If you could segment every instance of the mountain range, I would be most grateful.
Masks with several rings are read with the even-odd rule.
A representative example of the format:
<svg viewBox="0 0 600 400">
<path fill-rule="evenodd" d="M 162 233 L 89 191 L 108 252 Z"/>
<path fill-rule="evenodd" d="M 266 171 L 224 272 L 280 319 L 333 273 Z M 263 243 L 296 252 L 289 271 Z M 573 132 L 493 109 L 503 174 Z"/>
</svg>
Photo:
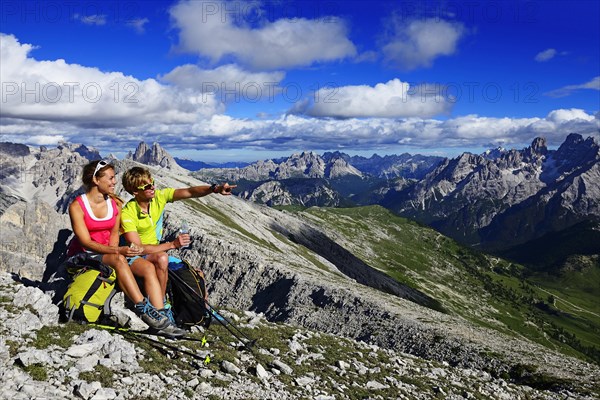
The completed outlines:
<svg viewBox="0 0 600 400">
<path fill-rule="evenodd" d="M 518 253 L 511 249 L 550 234 L 554 234 L 582 222 L 600 217 L 600 148 L 592 136 L 586 139 L 573 132 L 556 150 L 549 150 L 543 137 L 535 138 L 531 145 L 521 150 L 497 148 L 479 155 L 466 153 L 454 158 L 429 157 L 417 155 L 354 157 L 338 152 L 318 155 L 310 151 L 293 155 L 277 163 L 272 160 L 260 161 L 243 168 L 205 169 L 193 172 L 198 178 L 210 181 L 225 180 L 238 182 L 241 188 L 239 195 L 247 199 L 272 206 L 343 206 L 379 204 L 398 214 L 419 221 L 463 243 L 486 250 L 519 257 Z"/>
<path fill-rule="evenodd" d="M 343 208 L 314 207 L 295 211 L 279 210 L 234 196 L 213 196 L 170 203 L 165 218 L 165 238 L 173 238 L 184 219 L 189 223 L 193 240 L 191 248 L 172 252 L 203 268 L 208 279 L 211 302 L 239 313 L 246 309 L 272 323 L 285 324 L 273 327 L 275 338 L 260 338 L 271 363 L 283 362 L 292 364 L 293 376 L 272 371 L 268 382 L 259 384 L 266 398 L 330 397 L 355 398 L 401 395 L 411 398 L 488 396 L 587 399 L 600 395 L 599 303 L 597 299 L 600 264 L 591 249 L 586 258 L 572 258 L 560 270 L 561 280 L 552 279 L 509 261 L 473 250 L 419 223 L 401 217 L 378 205 Z M 100 158 L 92 149 L 64 143 L 54 148 L 39 148 L 3 142 L 0 146 L 0 228 L 2 232 L 0 271 L 10 272 L 19 282 L 43 289 L 57 301 L 66 283 L 60 275 L 66 242 L 72 235 L 65 207 L 81 189 L 80 172 L 88 157 Z M 179 187 L 204 183 L 180 167 L 162 162 L 167 159 L 157 144 L 113 162 L 118 173 L 141 164 L 150 169 L 159 187 Z M 3 376 L 21 366 L 32 342 L 8 337 L 6 342 L 19 351 L 3 350 L 4 335 L 10 335 L 11 322 L 3 325 L 0 353 Z M 318 175 L 333 170 L 312 155 L 304 154 L 316 163 L 310 167 L 299 160 L 293 161 L 280 182 L 330 179 Z M 362 373 L 343 372 L 346 358 L 356 358 L 362 345 L 351 346 L 352 340 L 372 346 L 368 370 L 360 367 L 359 360 L 351 361 Z M 255 356 L 212 354 L 252 371 L 258 368 Z M 16 325 L 18 316 L 11 316 L 5 304 L 13 287 L 1 281 L 0 312 Z M 396 178 L 395 186 L 415 187 L 444 164 L 435 164 L 423 177 Z M 239 389 L 246 381 L 228 376 L 225 381 L 236 387 L 230 398 L 245 398 L 251 395 Z M 580 232 L 594 229 L 584 223 L 571 226 L 567 236 L 574 242 Z M 174 385 L 184 390 L 178 363 L 170 359 Z M 347 355 L 330 343 L 340 342 L 327 333 L 351 340 Z M 117 368 L 97 360 L 98 377 Z M 379 348 L 389 351 L 398 368 L 380 358 Z M 51 374 L 54 383 L 69 387 L 62 373 Z M 405 361 L 414 359 L 428 372 L 420 373 Z M 364 179 L 365 173 L 353 166 L 363 177 L 353 174 L 335 179 Z M 197 377 L 206 387 L 215 385 L 209 378 Z M 541 236 L 559 244 L 564 236 Z M 302 170 L 315 174 L 309 179 L 295 174 Z M 404 374 L 419 377 L 397 383 Z M 115 190 L 127 200 L 119 182 Z M 116 382 L 116 390 L 122 391 L 126 383 Z M 361 382 L 369 390 L 356 387 L 351 382 Z M 62 336 L 63 327 L 50 328 Z M 150 154 L 143 165 L 136 160 Z M 339 166 L 349 162 L 337 156 Z M 152 353 L 157 362 L 165 356 Z M 57 371 L 70 368 L 61 364 Z M 388 178 L 376 177 L 384 184 Z"/>
</svg>

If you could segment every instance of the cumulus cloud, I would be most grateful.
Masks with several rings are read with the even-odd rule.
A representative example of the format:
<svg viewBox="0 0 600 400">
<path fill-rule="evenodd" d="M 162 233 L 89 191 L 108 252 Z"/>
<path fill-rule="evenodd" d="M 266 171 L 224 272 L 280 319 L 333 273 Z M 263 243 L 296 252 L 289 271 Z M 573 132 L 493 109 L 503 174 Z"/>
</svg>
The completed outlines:
<svg viewBox="0 0 600 400">
<path fill-rule="evenodd" d="M 151 121 L 165 123 L 192 123 L 200 118 L 205 118 L 223 110 L 223 105 L 210 95 L 203 94 L 192 89 L 182 89 L 162 84 L 153 79 L 139 80 L 118 72 L 104 72 L 97 69 L 74 64 L 66 63 L 63 59 L 39 61 L 29 56 L 34 47 L 29 44 L 22 44 L 12 35 L 0 34 L 0 57 L 2 61 L 0 72 L 0 80 L 2 84 L 2 118 L 58 122 L 65 121 L 81 127 L 135 126 Z"/>
<path fill-rule="evenodd" d="M 257 3 L 239 1 L 233 2 L 184 0 L 172 7 L 170 13 L 174 25 L 179 31 L 179 50 L 209 58 L 213 62 L 217 62 L 227 57 L 233 57 L 239 63 L 251 69 L 279 69 L 310 65 L 316 62 L 327 62 L 354 56 L 356 52 L 355 46 L 347 37 L 347 28 L 342 20 L 334 17 L 317 19 L 295 18 L 281 18 L 272 22 L 260 17 L 263 13 Z"/>
<path fill-rule="evenodd" d="M 382 49 L 386 61 L 408 71 L 421 67 L 430 67 L 435 59 L 441 56 L 453 55 L 456 51 L 458 42 L 465 33 L 464 24 L 451 22 L 436 18 L 407 21 L 399 18 L 392 18 L 390 33 L 386 39 Z"/>
<path fill-rule="evenodd" d="M 440 92 L 440 88 L 423 86 L 411 87 L 409 83 L 403 82 L 398 79 L 394 79 L 384 83 L 380 83 L 374 86 L 363 85 L 347 86 L 336 88 L 322 88 L 315 93 L 313 102 L 307 105 L 306 109 L 302 111 L 309 116 L 323 117 L 348 118 L 355 117 L 416 117 L 427 118 L 441 114 L 448 113 L 452 107 L 452 103 L 448 102 Z"/>
<path fill-rule="evenodd" d="M 556 98 L 569 96 L 575 92 L 581 90 L 587 90 L 585 89 L 600 91 L 600 76 L 598 76 L 587 82 L 582 84 L 568 85 L 561 88 L 550 91 L 545 93 L 547 96 Z"/>
<path fill-rule="evenodd" d="M 543 51 L 539 53 L 535 56 L 535 61 L 541 62 L 545 62 L 548 61 L 556 56 L 557 52 L 555 49 L 551 48 L 548 49 Z"/>
<path fill-rule="evenodd" d="M 260 99 L 271 99 L 278 93 L 278 85 L 285 76 L 285 72 L 250 72 L 242 69 L 234 64 L 228 64 L 212 69 L 202 69 L 195 65 L 188 64 L 178 67 L 161 77 L 162 80 L 184 88 L 192 88 L 203 93 L 217 93 L 219 98 L 224 102 L 231 101 L 254 101 Z"/>
</svg>

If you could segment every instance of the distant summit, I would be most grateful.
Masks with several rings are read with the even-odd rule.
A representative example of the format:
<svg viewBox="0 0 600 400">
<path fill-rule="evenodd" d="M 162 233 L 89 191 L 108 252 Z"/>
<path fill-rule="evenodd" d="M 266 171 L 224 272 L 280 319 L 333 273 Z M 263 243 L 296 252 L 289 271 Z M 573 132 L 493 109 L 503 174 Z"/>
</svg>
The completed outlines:
<svg viewBox="0 0 600 400">
<path fill-rule="evenodd" d="M 163 148 L 156 142 L 154 142 L 151 148 L 142 140 L 137 147 L 134 153 L 129 153 L 126 158 L 140 163 L 152 166 L 159 166 L 164 168 L 173 169 L 180 168 L 174 158 Z"/>
</svg>

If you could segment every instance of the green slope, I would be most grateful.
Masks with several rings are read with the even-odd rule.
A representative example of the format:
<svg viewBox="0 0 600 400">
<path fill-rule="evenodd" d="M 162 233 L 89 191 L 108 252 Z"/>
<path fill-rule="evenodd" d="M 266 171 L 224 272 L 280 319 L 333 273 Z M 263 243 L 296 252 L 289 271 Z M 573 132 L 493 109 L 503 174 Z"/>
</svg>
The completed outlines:
<svg viewBox="0 0 600 400">
<path fill-rule="evenodd" d="M 564 290 L 564 281 L 558 282 L 539 276 L 529 279 L 523 278 L 524 267 L 497 257 L 486 255 L 465 247 L 429 228 L 399 217 L 379 205 L 353 208 L 310 208 L 298 213 L 316 224 L 341 245 L 369 265 L 382 271 L 397 280 L 423 292 L 439 301 L 447 312 L 459 315 L 478 324 L 496 329 L 511 334 L 524 336 L 549 347 L 559 349 L 565 353 L 600 363 L 600 306 L 597 291 L 590 293 L 580 290 L 582 280 L 595 278 L 589 273 L 583 276 L 571 275 L 573 283 L 568 290 Z"/>
</svg>

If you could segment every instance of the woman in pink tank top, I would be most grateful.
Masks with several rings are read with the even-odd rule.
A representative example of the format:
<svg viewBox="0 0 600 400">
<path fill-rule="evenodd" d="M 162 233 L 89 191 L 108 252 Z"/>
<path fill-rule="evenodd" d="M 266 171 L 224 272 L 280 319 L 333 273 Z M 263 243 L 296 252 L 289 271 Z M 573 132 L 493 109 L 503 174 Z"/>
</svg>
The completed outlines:
<svg viewBox="0 0 600 400">
<path fill-rule="evenodd" d="M 153 264 L 143 258 L 140 262 L 148 263 L 145 267 L 135 269 L 135 277 L 126 258 L 142 255 L 143 248 L 124 246 L 119 246 L 120 210 L 122 202 L 114 193 L 116 181 L 114 167 L 106 161 L 100 160 L 91 162 L 84 167 L 82 179 L 86 190 L 85 194 L 77 197 L 69 206 L 69 213 L 73 230 L 77 240 L 73 240 L 68 252 L 71 254 L 84 252 L 86 257 L 95 259 L 115 269 L 118 284 L 126 296 L 134 302 L 135 310 L 150 327 L 174 336 L 184 334 L 173 327 L 170 321 L 158 310 L 163 308 L 163 297 L 160 284 Z M 135 279 L 136 275 L 144 280 L 144 289 L 148 297 L 144 298 Z"/>
</svg>

